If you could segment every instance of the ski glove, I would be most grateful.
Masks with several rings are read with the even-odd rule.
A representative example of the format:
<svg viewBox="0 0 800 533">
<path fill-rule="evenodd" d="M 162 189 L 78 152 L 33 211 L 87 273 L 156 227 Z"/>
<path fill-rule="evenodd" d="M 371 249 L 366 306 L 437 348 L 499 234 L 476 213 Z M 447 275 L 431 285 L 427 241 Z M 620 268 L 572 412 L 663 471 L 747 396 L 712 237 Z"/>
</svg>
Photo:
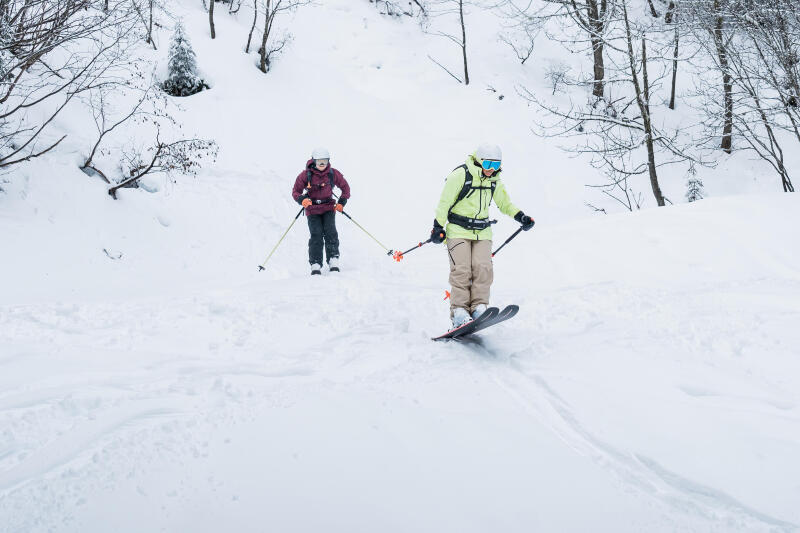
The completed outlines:
<svg viewBox="0 0 800 533">
<path fill-rule="evenodd" d="M 530 230 L 534 226 L 535 222 L 532 218 L 526 215 L 520 210 L 513 218 L 521 224 L 522 224 L 522 230 L 526 231 Z"/>
<path fill-rule="evenodd" d="M 446 233 L 443 227 L 439 224 L 437 220 L 434 220 L 433 228 L 431 232 L 431 242 L 435 244 L 439 244 L 443 242 L 446 237 Z"/>
<path fill-rule="evenodd" d="M 302 200 L 301 204 L 302 206 L 307 208 L 308 207 L 312 204 L 312 200 L 308 199 L 310 198 L 306 198 Z"/>
<path fill-rule="evenodd" d="M 346 204 L 348 200 L 347 198 L 338 198 L 338 204 L 341 204 L 342 206 L 346 205 Z"/>
<path fill-rule="evenodd" d="M 334 211 L 343 212 L 343 207 L 344 207 L 342 203 L 337 203 L 334 208 L 336 210 Z"/>
<path fill-rule="evenodd" d="M 298 204 L 303 205 L 305 206 L 304 201 L 309 198 L 307 194 L 302 194 L 304 195 L 299 196 L 296 200 Z"/>
</svg>

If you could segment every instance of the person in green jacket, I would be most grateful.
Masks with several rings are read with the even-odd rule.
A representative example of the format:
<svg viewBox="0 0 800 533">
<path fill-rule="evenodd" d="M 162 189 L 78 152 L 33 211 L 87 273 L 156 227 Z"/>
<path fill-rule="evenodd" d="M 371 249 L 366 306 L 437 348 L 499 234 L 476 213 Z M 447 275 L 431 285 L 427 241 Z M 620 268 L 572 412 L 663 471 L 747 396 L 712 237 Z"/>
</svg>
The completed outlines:
<svg viewBox="0 0 800 533">
<path fill-rule="evenodd" d="M 484 143 L 480 145 L 474 153 L 467 157 L 466 163 L 453 170 L 448 177 L 437 208 L 430 240 L 437 244 L 446 241 L 450 266 L 451 302 L 450 311 L 453 329 L 479 316 L 487 309 L 493 274 L 491 253 L 492 245 L 492 222 L 488 218 L 488 207 L 493 200 L 502 213 L 512 217 L 527 231 L 533 227 L 534 221 L 513 204 L 500 177 L 502 170 L 502 153 L 498 146 Z"/>
</svg>

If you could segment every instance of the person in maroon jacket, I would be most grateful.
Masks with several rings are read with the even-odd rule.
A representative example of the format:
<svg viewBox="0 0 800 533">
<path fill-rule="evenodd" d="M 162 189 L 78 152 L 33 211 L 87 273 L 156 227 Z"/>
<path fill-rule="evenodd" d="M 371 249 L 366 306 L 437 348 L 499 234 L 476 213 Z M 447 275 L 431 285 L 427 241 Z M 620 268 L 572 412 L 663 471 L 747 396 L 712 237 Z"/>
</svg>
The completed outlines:
<svg viewBox="0 0 800 533">
<path fill-rule="evenodd" d="M 340 172 L 330 166 L 330 154 L 325 148 L 317 148 L 312 153 L 311 159 L 307 162 L 305 170 L 299 174 L 295 182 L 292 193 L 293 199 L 304 207 L 310 232 L 309 246 L 309 260 L 312 276 L 321 274 L 323 254 L 323 243 L 330 272 L 339 272 L 339 242 L 335 222 L 335 211 L 342 212 L 343 208 L 350 196 L 349 185 Z M 337 201 L 333 199 L 333 186 L 340 188 L 341 193 Z"/>
</svg>

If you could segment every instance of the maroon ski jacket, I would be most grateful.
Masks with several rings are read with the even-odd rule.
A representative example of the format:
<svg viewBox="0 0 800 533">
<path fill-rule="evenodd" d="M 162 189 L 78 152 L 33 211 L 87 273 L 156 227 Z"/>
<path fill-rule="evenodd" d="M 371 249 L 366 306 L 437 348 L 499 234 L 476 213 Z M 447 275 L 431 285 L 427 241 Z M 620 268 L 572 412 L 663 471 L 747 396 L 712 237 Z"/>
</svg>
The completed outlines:
<svg viewBox="0 0 800 533">
<path fill-rule="evenodd" d="M 344 204 L 350 196 L 350 190 L 349 185 L 340 172 L 329 165 L 323 171 L 319 171 L 314 164 L 314 159 L 307 161 L 306 170 L 300 173 L 296 179 L 292 192 L 293 199 L 301 204 L 303 198 L 307 197 L 311 199 L 313 204 L 306 208 L 306 215 L 317 215 L 334 209 L 336 201 L 333 197 L 333 191 L 330 185 L 330 172 L 333 172 L 333 184 L 341 190 L 340 203 Z M 311 178 L 311 188 L 308 190 L 309 180 L 309 171 Z"/>
</svg>

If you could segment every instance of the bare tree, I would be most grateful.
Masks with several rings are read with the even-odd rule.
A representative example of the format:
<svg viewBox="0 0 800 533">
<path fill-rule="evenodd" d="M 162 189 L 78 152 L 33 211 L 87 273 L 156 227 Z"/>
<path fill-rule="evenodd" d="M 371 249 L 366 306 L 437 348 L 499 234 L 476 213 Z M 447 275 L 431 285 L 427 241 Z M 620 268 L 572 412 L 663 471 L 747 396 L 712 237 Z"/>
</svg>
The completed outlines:
<svg viewBox="0 0 800 533">
<path fill-rule="evenodd" d="M 648 171 L 651 187 L 658 206 L 664 206 L 665 204 L 658 180 L 655 157 L 654 140 L 654 133 L 650 110 L 650 85 L 648 80 L 646 38 L 641 36 L 641 62 L 642 79 L 640 83 L 637 70 L 636 59 L 633 48 L 633 39 L 627 9 L 626 0 L 622 0 L 623 19 L 625 23 L 625 34 L 630 68 L 631 80 L 634 88 L 637 105 L 640 111 L 641 123 L 644 134 L 644 138 L 647 151 Z"/>
<path fill-rule="evenodd" d="M 257 23 L 258 16 L 258 12 L 259 0 L 253 0 L 253 21 L 249 32 L 247 41 L 245 49 L 245 53 L 249 55 L 252 36 L 254 31 Z"/>
<path fill-rule="evenodd" d="M 449 30 L 445 31 L 440 29 L 429 30 L 431 34 L 446 38 L 458 46 L 461 52 L 463 67 L 463 79 L 453 76 L 465 85 L 469 85 L 469 74 L 467 50 L 467 39 L 465 19 L 465 7 L 469 2 L 462 0 L 430 0 L 427 4 L 427 21 L 439 18 L 457 18 L 458 25 L 456 30 Z"/>
<path fill-rule="evenodd" d="M 130 122 L 136 123 L 137 128 L 149 123 L 157 127 L 161 121 L 166 121 L 174 125 L 174 120 L 166 111 L 168 104 L 164 94 L 160 91 L 152 79 L 147 79 L 138 71 L 131 69 L 133 80 L 123 83 L 98 87 L 90 92 L 86 102 L 91 110 L 98 136 L 81 168 L 87 174 L 97 173 L 106 183 L 112 183 L 107 175 L 95 165 L 95 158 L 104 140 L 118 128 Z M 115 101 L 126 101 L 130 95 L 139 93 L 135 103 L 131 108 L 119 113 L 115 113 Z"/>
<path fill-rule="evenodd" d="M 729 153 L 733 148 L 732 138 L 734 133 L 741 139 L 740 148 L 752 151 L 771 165 L 780 177 L 783 190 L 789 192 L 794 190 L 785 159 L 783 145 L 792 138 L 800 143 L 800 116 L 798 112 L 796 95 L 800 93 L 798 65 L 798 43 L 800 39 L 800 5 L 791 0 L 681 0 L 685 15 L 683 24 L 693 32 L 712 59 L 716 74 L 722 77 L 722 148 Z M 706 97 L 704 111 L 712 116 L 718 110 L 719 90 L 709 92 L 701 88 Z M 710 39 L 702 39 L 704 33 Z"/>
<path fill-rule="evenodd" d="M 74 97 L 92 89 L 117 82 L 114 64 L 125 60 L 125 48 L 134 23 L 129 10 L 121 2 L 111 5 L 106 12 L 104 5 L 86 0 L 1 0 L 0 10 L 5 18 L 10 37 L 4 46 L 12 60 L 4 69 L 5 81 L 1 84 L 0 105 L 0 168 L 5 168 L 41 156 L 56 147 L 66 136 L 55 139 L 48 139 L 46 132 L 53 121 Z"/>
<path fill-rule="evenodd" d="M 506 18 L 513 23 L 504 29 L 500 35 L 499 39 L 510 47 L 522 65 L 530 58 L 534 50 L 536 38 L 540 32 L 542 26 L 528 17 L 521 17 L 517 14 Z"/>
<path fill-rule="evenodd" d="M 682 17 L 680 23 L 694 34 L 695 40 L 703 47 L 712 63 L 715 74 L 721 82 L 712 93 L 707 95 L 705 113 L 720 115 L 711 119 L 716 124 L 721 123 L 721 139 L 719 147 L 727 153 L 731 153 L 733 146 L 732 138 L 734 115 L 733 81 L 729 61 L 730 47 L 735 34 L 735 22 L 730 16 L 730 5 L 739 0 L 681 0 Z M 704 80 L 700 79 L 697 85 L 705 85 Z"/>
<path fill-rule="evenodd" d="M 217 147 L 215 142 L 201 139 L 183 139 L 167 143 L 161 141 L 157 132 L 154 143 L 144 151 L 134 151 L 127 154 L 128 172 L 129 176 L 118 184 L 108 189 L 108 194 L 116 200 L 119 189 L 137 187 L 140 180 L 147 175 L 157 173 L 175 174 L 176 173 L 194 175 L 200 167 L 202 158 L 214 160 L 217 154 Z"/>
<path fill-rule="evenodd" d="M 668 7 L 666 11 L 664 20 L 667 25 L 672 25 L 674 29 L 674 43 L 672 63 L 672 77 L 671 84 L 669 109 L 674 110 L 676 103 L 676 87 L 679 58 L 680 26 L 678 23 L 678 4 L 676 0 L 670 0 Z"/>
<path fill-rule="evenodd" d="M 128 0 L 130 6 L 142 24 L 145 32 L 144 37 L 145 42 L 157 49 L 153 36 L 153 30 L 155 23 L 155 10 L 163 7 L 155 0 Z"/>
<path fill-rule="evenodd" d="M 616 12 L 617 0 L 543 0 L 542 4 L 535 4 L 527 0 L 510 0 L 504 4 L 504 12 L 508 18 L 517 20 L 525 26 L 537 28 L 548 22 L 553 21 L 569 25 L 578 32 L 568 32 L 564 35 L 559 36 L 549 35 L 549 37 L 556 38 L 570 48 L 577 45 L 583 49 L 587 46 L 592 56 L 592 93 L 595 98 L 602 98 L 604 94 L 606 71 L 604 54 L 608 41 L 605 37 Z"/>
<path fill-rule="evenodd" d="M 270 68 L 275 55 L 281 52 L 284 47 L 291 41 L 291 34 L 286 33 L 275 39 L 274 24 L 277 16 L 294 10 L 303 5 L 309 4 L 311 0 L 261 0 L 261 4 L 264 12 L 264 25 L 262 33 L 261 45 L 259 49 L 260 60 L 259 67 L 262 72 L 267 73 Z"/>
<path fill-rule="evenodd" d="M 722 75 L 724 106 L 724 117 L 721 147 L 726 153 L 730 153 L 732 149 L 733 107 L 732 83 L 728 58 L 728 43 L 730 38 L 727 34 L 725 17 L 721 5 L 721 0 L 712 0 L 712 11 L 714 19 L 712 33 L 717 56 L 719 69 Z"/>
<path fill-rule="evenodd" d="M 729 51 L 729 64 L 736 95 L 737 112 L 733 127 L 742 137 L 747 149 L 752 150 L 772 166 L 780 178 L 784 192 L 795 192 L 785 160 L 780 131 L 787 132 L 800 143 L 800 124 L 795 101 L 798 58 L 794 44 L 800 32 L 800 16 L 792 22 L 792 6 L 788 5 L 782 10 L 775 10 L 773 5 L 751 2 L 745 4 L 745 9 L 737 5 L 738 12 L 730 14 L 736 19 L 737 31 Z M 800 13 L 800 8 L 795 6 L 794 16 Z"/>
<path fill-rule="evenodd" d="M 656 53 L 668 40 L 660 21 L 633 21 L 629 16 L 627 0 L 617 0 L 617 19 L 608 19 L 603 47 L 608 53 L 605 74 L 609 76 L 604 98 L 598 99 L 591 95 L 588 104 L 560 108 L 523 89 L 522 95 L 544 112 L 545 119 L 541 121 L 535 132 L 546 137 L 556 136 L 574 140 L 576 144 L 565 147 L 570 152 L 589 155 L 591 165 L 602 171 L 607 179 L 606 183 L 587 185 L 631 210 L 639 208 L 644 202 L 636 184 L 636 176 L 646 176 L 657 206 L 664 206 L 669 200 L 663 196 L 657 170 L 666 165 L 704 163 L 694 152 L 693 143 L 684 130 L 668 130 L 652 117 L 659 100 L 653 98 L 655 90 L 659 90 L 666 75 L 669 58 Z"/>
</svg>

